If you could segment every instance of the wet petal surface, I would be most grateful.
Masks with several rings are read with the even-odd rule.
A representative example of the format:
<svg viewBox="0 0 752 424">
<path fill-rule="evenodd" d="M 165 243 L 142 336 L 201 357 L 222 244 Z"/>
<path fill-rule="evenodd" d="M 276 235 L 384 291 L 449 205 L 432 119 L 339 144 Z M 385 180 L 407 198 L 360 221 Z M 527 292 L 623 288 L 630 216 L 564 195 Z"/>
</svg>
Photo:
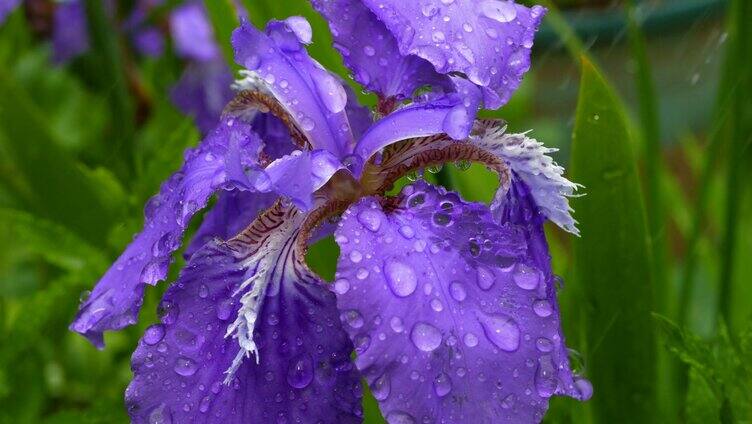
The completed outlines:
<svg viewBox="0 0 752 424">
<path fill-rule="evenodd" d="M 507 0 L 428 0 L 414 1 L 392 0 L 363 0 L 364 4 L 380 19 L 397 39 L 399 49 L 403 55 L 415 55 L 429 61 L 439 73 L 462 72 L 476 85 L 483 87 L 485 108 L 495 109 L 506 103 L 519 85 L 522 77 L 530 65 L 530 51 L 535 33 L 545 12 L 544 8 L 537 6 L 529 8 Z"/>
<path fill-rule="evenodd" d="M 141 304 L 145 284 L 153 285 L 166 277 L 172 254 L 180 245 L 183 232 L 194 214 L 205 206 L 210 196 L 219 189 L 254 188 L 244 169 L 257 166 L 257 159 L 262 143 L 248 125 L 239 120 L 228 118 L 196 148 L 186 151 L 184 166 L 163 184 L 159 193 L 150 200 L 145 208 L 145 223 L 143 231 L 139 233 L 98 283 L 87 300 L 82 304 L 76 317 L 70 328 L 84 335 L 99 347 L 103 346 L 102 332 L 108 330 L 116 330 L 135 323 Z"/>
<path fill-rule="evenodd" d="M 291 17 L 284 21 L 271 21 L 263 33 L 246 22 L 233 32 L 232 40 L 236 62 L 247 69 L 245 79 L 238 81 L 238 88 L 255 91 L 268 91 L 274 96 L 294 120 L 297 126 L 315 149 L 324 149 L 342 158 L 352 149 L 354 141 L 346 111 L 348 97 L 342 81 L 324 69 L 307 54 L 304 45 L 310 43 L 311 29 L 307 21 L 299 17 Z"/>
<path fill-rule="evenodd" d="M 399 203 L 384 210 L 375 199 L 369 197 L 347 210 L 335 235 L 341 249 L 335 286 L 345 330 L 350 334 L 357 352 L 356 366 L 363 372 L 388 422 L 442 422 L 459 423 L 540 422 L 551 395 L 560 394 L 581 397 L 569 367 L 559 321 L 555 286 L 538 210 L 523 210 L 521 205 L 530 205 L 528 197 L 509 203 L 505 220 L 498 224 L 485 205 L 464 202 L 456 195 L 420 182 L 404 188 Z M 510 191 L 509 196 L 518 196 L 518 191 Z"/>
<path fill-rule="evenodd" d="M 137 423 L 168 422 L 178 423 L 319 422 L 356 423 L 361 421 L 359 375 L 350 361 L 351 343 L 340 327 L 333 294 L 296 259 L 294 241 L 302 215 L 278 204 L 258 218 L 239 238 L 223 243 L 212 241 L 193 256 L 177 282 L 168 289 L 160 305 L 161 322 L 147 329 L 132 357 L 133 380 L 126 391 L 126 400 L 132 420 Z M 231 323 L 244 313 L 241 297 L 261 282 L 266 286 L 255 322 L 253 341 L 258 345 L 258 360 L 243 356 L 237 339 L 225 336 Z M 253 285 L 243 285 L 250 279 L 254 280 Z M 228 377 L 226 371 L 231 368 L 235 371 Z M 240 363 L 233 367 L 240 354 Z"/>
<path fill-rule="evenodd" d="M 435 71 L 431 63 L 417 56 L 410 55 L 404 56 L 400 53 L 396 38 L 376 16 L 359 0 L 313 0 L 313 5 L 327 20 L 335 42 L 335 46 L 342 56 L 346 65 L 352 72 L 353 78 L 365 88 L 386 98 L 393 97 L 399 100 L 410 98 L 416 89 L 425 85 L 450 88 L 449 79 Z"/>
</svg>

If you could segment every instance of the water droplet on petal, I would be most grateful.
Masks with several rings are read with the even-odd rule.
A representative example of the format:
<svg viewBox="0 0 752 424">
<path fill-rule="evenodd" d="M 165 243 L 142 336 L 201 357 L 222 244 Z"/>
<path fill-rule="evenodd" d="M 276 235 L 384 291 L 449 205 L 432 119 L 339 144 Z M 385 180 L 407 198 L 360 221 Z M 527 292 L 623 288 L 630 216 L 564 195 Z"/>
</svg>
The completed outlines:
<svg viewBox="0 0 752 424">
<path fill-rule="evenodd" d="M 443 304 L 442 303 L 439 299 L 435 298 L 430 301 L 430 305 L 432 309 L 436 312 L 441 312 L 444 308 Z"/>
<path fill-rule="evenodd" d="M 217 309 L 217 318 L 223 321 L 229 319 L 230 316 L 233 310 L 234 305 L 234 301 L 231 299 L 225 299 L 218 304 Z"/>
<path fill-rule="evenodd" d="M 426 323 L 420 322 L 415 324 L 411 332 L 411 340 L 418 349 L 425 352 L 431 352 L 440 346 L 442 338 L 440 331 L 435 327 Z"/>
<path fill-rule="evenodd" d="M 348 292 L 350 288 L 350 284 L 348 280 L 344 279 L 339 279 L 335 281 L 334 286 L 334 291 L 338 294 L 344 294 Z"/>
<path fill-rule="evenodd" d="M 392 330 L 396 333 L 400 333 L 404 331 L 404 327 L 403 320 L 399 317 L 395 316 L 391 318 L 390 322 L 390 326 Z"/>
<path fill-rule="evenodd" d="M 495 277 L 492 271 L 484 267 L 480 266 L 477 269 L 477 285 L 483 290 L 489 290 L 494 285 Z"/>
<path fill-rule="evenodd" d="M 451 390 L 452 386 L 450 377 L 445 373 L 441 372 L 435 379 L 433 383 L 434 390 L 437 396 L 440 397 L 446 396 Z"/>
<path fill-rule="evenodd" d="M 412 227 L 411 227 L 407 225 L 402 225 L 399 229 L 399 233 L 404 237 L 407 239 L 410 239 L 414 237 L 415 233 Z"/>
<path fill-rule="evenodd" d="M 379 401 L 383 401 L 387 399 L 390 393 L 391 387 L 390 380 L 388 376 L 385 374 L 375 380 L 371 387 L 372 393 L 375 399 Z"/>
<path fill-rule="evenodd" d="M 504 398 L 501 403 L 501 407 L 504 409 L 511 409 L 514 405 L 516 400 L 516 396 L 514 394 L 510 394 Z"/>
<path fill-rule="evenodd" d="M 205 284 L 201 284 L 199 288 L 198 294 L 200 298 L 204 299 L 204 298 L 208 297 L 209 293 L 209 289 L 208 288 Z"/>
<path fill-rule="evenodd" d="M 540 317 L 548 317 L 553 313 L 553 309 L 550 302 L 544 299 L 539 299 L 541 300 L 536 300 L 533 304 L 533 309 L 536 314 Z"/>
<path fill-rule="evenodd" d="M 467 294 L 463 284 L 459 281 L 455 281 L 450 283 L 449 290 L 452 298 L 457 301 L 463 301 L 467 296 Z"/>
<path fill-rule="evenodd" d="M 290 363 L 287 374 L 287 381 L 290 386 L 300 389 L 304 388 L 310 384 L 313 378 L 313 364 L 310 355 L 304 353 L 293 359 Z"/>
<path fill-rule="evenodd" d="M 370 45 L 367 45 L 363 47 L 363 52 L 364 50 L 365 55 L 370 57 L 375 55 L 375 51 L 374 47 Z"/>
<path fill-rule="evenodd" d="M 341 317 L 343 321 L 347 323 L 351 327 L 355 329 L 360 328 L 364 325 L 364 320 L 361 314 L 356 310 L 352 309 L 342 313 Z"/>
<path fill-rule="evenodd" d="M 520 342 L 520 331 L 518 326 L 514 320 L 504 315 L 491 315 L 479 317 L 486 336 L 492 343 L 501 349 L 508 352 L 512 352 L 518 349 Z"/>
<path fill-rule="evenodd" d="M 584 401 L 589 400 L 592 396 L 593 392 L 593 388 L 591 383 L 587 380 L 578 376 L 575 376 L 574 381 L 574 385 L 579 395 L 579 400 Z"/>
<path fill-rule="evenodd" d="M 486 17 L 502 23 L 506 23 L 515 19 L 517 15 L 516 5 L 512 1 L 500 0 L 488 0 L 480 4 L 481 13 Z"/>
<path fill-rule="evenodd" d="M 341 83 L 333 76 L 326 73 L 316 78 L 312 78 L 317 89 L 318 93 L 324 104 L 331 113 L 339 113 L 344 110 L 347 102 L 347 95 L 345 90 Z"/>
<path fill-rule="evenodd" d="M 382 214 L 379 210 L 369 208 L 360 212 L 358 215 L 358 221 L 365 227 L 372 232 L 377 232 L 380 227 L 382 220 Z"/>
<path fill-rule="evenodd" d="M 363 257 L 361 253 L 357 250 L 354 250 L 350 252 L 349 256 L 350 260 L 354 263 L 360 263 Z"/>
<path fill-rule="evenodd" d="M 532 290 L 538 287 L 541 278 L 539 270 L 535 268 L 522 264 L 518 264 L 515 271 L 513 278 L 516 284 L 521 288 L 528 290 Z"/>
<path fill-rule="evenodd" d="M 405 412 L 399 411 L 391 411 L 386 415 L 386 420 L 388 424 L 416 424 L 415 419 L 409 414 Z"/>
<path fill-rule="evenodd" d="M 179 357 L 176 362 L 174 367 L 174 371 L 178 374 L 182 376 L 186 376 L 186 377 L 194 375 L 198 368 L 195 362 L 188 358 L 183 357 Z"/>
<path fill-rule="evenodd" d="M 467 347 L 473 347 L 477 346 L 479 341 L 477 337 L 472 333 L 467 332 L 463 338 L 463 341 Z"/>
<path fill-rule="evenodd" d="M 393 293 L 400 297 L 405 297 L 410 295 L 415 291 L 417 284 L 417 277 L 413 268 L 409 265 L 395 258 L 388 259 L 384 266 L 384 273 L 390 288 Z"/>
<path fill-rule="evenodd" d="M 557 379 L 556 368 L 550 355 L 546 355 L 538 358 L 538 367 L 535 376 L 535 386 L 538 393 L 541 397 L 547 398 L 553 395 L 558 385 Z"/>
<path fill-rule="evenodd" d="M 551 352 L 553 349 L 553 344 L 550 339 L 543 337 L 541 337 L 536 340 L 536 347 L 539 351 L 544 352 Z"/>
<path fill-rule="evenodd" d="M 161 404 L 153 409 L 149 414 L 148 420 L 149 424 L 172 424 L 173 422 L 172 415 L 169 408 L 165 404 Z"/>
<path fill-rule="evenodd" d="M 143 338 L 144 342 L 148 345 L 154 345 L 160 341 L 161 341 L 164 336 L 165 332 L 164 326 L 161 324 L 155 324 L 150 326 L 145 330 Z"/>
</svg>

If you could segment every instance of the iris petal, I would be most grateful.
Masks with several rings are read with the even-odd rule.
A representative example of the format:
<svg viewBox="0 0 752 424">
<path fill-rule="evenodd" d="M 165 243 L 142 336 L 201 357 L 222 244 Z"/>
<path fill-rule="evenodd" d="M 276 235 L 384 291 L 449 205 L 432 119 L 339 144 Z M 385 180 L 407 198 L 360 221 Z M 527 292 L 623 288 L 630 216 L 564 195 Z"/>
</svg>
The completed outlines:
<svg viewBox="0 0 752 424">
<path fill-rule="evenodd" d="M 257 166 L 257 157 L 261 147 L 261 140 L 250 130 L 250 126 L 239 120 L 228 118 L 196 148 L 186 151 L 184 166 L 162 185 L 159 193 L 150 200 L 145 209 L 145 222 L 143 231 L 138 234 L 99 282 L 88 299 L 82 305 L 70 329 L 84 335 L 99 347 L 103 346 L 102 332 L 106 330 L 116 330 L 135 323 L 142 301 L 144 284 L 154 285 L 166 276 L 173 252 L 180 246 L 182 234 L 194 214 L 205 206 L 210 196 L 220 189 L 253 188 L 243 168 Z"/>
<path fill-rule="evenodd" d="M 538 422 L 547 408 L 549 397 L 558 393 L 581 398 L 569 365 L 559 321 L 555 285 L 539 214 L 524 191 L 510 191 L 507 218 L 499 224 L 485 205 L 465 202 L 457 195 L 421 182 L 404 188 L 399 201 L 385 209 L 371 197 L 348 209 L 336 234 L 341 250 L 335 286 L 344 325 L 357 351 L 356 365 L 363 373 L 388 422 L 444 421 L 449 422 Z"/>
<path fill-rule="evenodd" d="M 301 214 L 277 204 L 259 218 L 242 235 L 228 242 L 213 241 L 198 251 L 191 259 L 177 282 L 168 289 L 160 305 L 161 322 L 147 329 L 132 357 L 133 380 L 126 391 L 126 402 L 133 422 L 197 422 L 208 423 L 327 422 L 360 423 L 360 392 L 358 374 L 350 361 L 351 344 L 338 323 L 334 297 L 319 280 L 298 262 L 299 257 L 293 252 Z M 268 265 L 267 272 L 263 274 L 267 285 L 260 313 L 255 318 L 254 340 L 260 348 L 258 362 L 240 355 L 241 361 L 229 377 L 226 372 L 237 358 L 240 348 L 236 339 L 226 336 L 228 326 L 237 315 L 243 313 L 238 291 L 248 279 L 261 272 Z"/>
<path fill-rule="evenodd" d="M 238 82 L 239 89 L 268 90 L 286 110 L 315 149 L 325 149 L 341 158 L 350 152 L 355 143 L 345 109 L 348 102 L 348 97 L 341 81 L 308 56 L 303 41 L 310 41 L 307 37 L 310 29 L 303 18 L 292 17 L 284 21 L 271 21 L 263 34 L 246 21 L 233 32 L 232 40 L 236 62 L 247 69 L 247 78 Z"/>
</svg>

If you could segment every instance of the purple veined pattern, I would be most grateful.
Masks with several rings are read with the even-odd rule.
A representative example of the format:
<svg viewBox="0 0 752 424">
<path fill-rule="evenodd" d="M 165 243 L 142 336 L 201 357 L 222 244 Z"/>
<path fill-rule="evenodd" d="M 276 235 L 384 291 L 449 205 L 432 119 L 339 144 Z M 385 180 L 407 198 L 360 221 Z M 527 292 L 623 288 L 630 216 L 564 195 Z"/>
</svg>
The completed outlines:
<svg viewBox="0 0 752 424">
<path fill-rule="evenodd" d="M 133 380 L 125 393 L 128 411 L 134 423 L 168 422 L 174 423 L 321 422 L 357 423 L 361 421 L 360 397 L 361 391 L 357 372 L 350 361 L 351 343 L 339 325 L 334 296 L 302 263 L 296 242 L 301 222 L 305 216 L 293 207 L 278 203 L 260 216 L 238 236 L 226 242 L 212 240 L 193 255 L 176 283 L 168 289 L 159 307 L 160 322 L 148 327 L 132 357 Z M 257 344 L 256 358 L 248 358 L 235 336 L 251 338 L 244 342 Z"/>
</svg>

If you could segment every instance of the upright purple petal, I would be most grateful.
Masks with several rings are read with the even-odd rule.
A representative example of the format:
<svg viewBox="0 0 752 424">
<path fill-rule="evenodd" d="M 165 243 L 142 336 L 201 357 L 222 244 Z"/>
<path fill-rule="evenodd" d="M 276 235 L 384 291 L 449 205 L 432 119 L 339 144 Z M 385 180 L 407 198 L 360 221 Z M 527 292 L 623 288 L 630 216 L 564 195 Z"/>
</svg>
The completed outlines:
<svg viewBox="0 0 752 424">
<path fill-rule="evenodd" d="M 65 2 L 59 3 L 55 6 L 52 41 L 53 49 L 53 60 L 57 63 L 62 63 L 72 59 L 89 50 L 89 40 L 84 2 L 81 0 L 72 0 Z"/>
<path fill-rule="evenodd" d="M 82 305 L 70 328 L 88 338 L 99 347 L 103 346 L 102 333 L 107 330 L 116 330 L 135 323 L 142 301 L 144 284 L 153 285 L 166 277 L 172 254 L 181 244 L 181 237 L 192 216 L 205 205 L 212 194 L 219 189 L 250 188 L 252 183 L 244 173 L 245 168 L 257 166 L 257 157 L 262 143 L 248 125 L 239 120 L 227 119 L 196 148 L 186 151 L 184 166 L 161 186 L 160 192 L 149 201 L 145 209 L 145 222 L 143 231 L 139 233 L 98 283 L 89 297 Z"/>
<path fill-rule="evenodd" d="M 176 106 L 185 114 L 193 116 L 197 126 L 202 133 L 206 134 L 217 125 L 222 112 L 225 106 L 233 97 L 231 86 L 233 80 L 231 71 L 222 60 L 205 62 L 197 62 L 188 65 L 180 79 L 171 90 L 171 97 Z"/>
<path fill-rule="evenodd" d="M 357 352 L 356 366 L 362 371 L 388 422 L 445 422 L 498 423 L 539 422 L 547 408 L 550 396 L 563 394 L 579 398 L 588 397 L 588 382 L 575 380 L 570 369 L 559 321 L 554 280 L 538 214 L 518 208 L 527 198 L 510 203 L 508 218 L 499 226 L 485 205 L 465 202 L 456 195 L 420 182 L 404 188 L 398 203 L 384 209 L 375 198 L 366 198 L 345 213 L 335 236 L 342 250 L 334 285 L 343 321 Z"/>
<path fill-rule="evenodd" d="M 245 79 L 238 82 L 240 89 L 270 92 L 286 110 L 314 148 L 327 150 L 341 158 L 351 152 L 354 142 L 346 111 L 348 97 L 342 81 L 324 69 L 307 54 L 304 45 L 310 42 L 311 30 L 305 18 L 293 17 L 283 21 L 271 21 L 267 26 L 266 32 L 262 33 L 246 21 L 233 32 L 232 40 L 236 62 L 247 69 Z"/>
<path fill-rule="evenodd" d="M 170 16 L 170 29 L 176 52 L 182 57 L 193 60 L 203 62 L 210 61 L 220 58 L 219 48 L 216 42 L 212 27 L 201 2 L 189 2 L 180 6 L 173 10 Z"/>
<path fill-rule="evenodd" d="M 168 422 L 183 423 L 270 423 L 289 422 L 356 423 L 361 421 L 359 380 L 357 372 L 350 362 L 351 344 L 338 322 L 334 295 L 301 263 L 295 242 L 302 215 L 278 204 L 260 217 L 242 236 L 225 243 L 211 242 L 194 255 L 176 283 L 168 289 L 160 306 L 161 322 L 148 328 L 132 358 L 133 380 L 125 393 L 128 410 L 134 423 Z M 243 311 L 240 296 L 258 285 L 265 285 L 262 307 L 255 319 L 254 340 L 258 345 L 258 361 L 244 357 L 236 339 L 227 336 L 228 326 Z M 235 368 L 233 363 L 239 357 L 242 362 Z M 247 279 L 254 279 L 253 287 L 246 284 Z M 227 375 L 228 368 L 234 370 L 232 375 Z"/>
<path fill-rule="evenodd" d="M 400 54 L 396 39 L 376 16 L 359 0 L 312 0 L 313 5 L 327 20 L 335 41 L 335 46 L 341 54 L 347 67 L 352 71 L 353 78 L 367 89 L 377 93 L 383 98 L 393 97 L 397 100 L 410 99 L 417 88 L 427 85 L 451 89 L 449 78 L 436 72 L 431 63 L 417 56 Z"/>
<path fill-rule="evenodd" d="M 414 55 L 429 61 L 439 73 L 462 72 L 474 83 L 483 88 L 485 108 L 495 109 L 506 103 L 519 85 L 522 77 L 530 65 L 530 51 L 535 33 L 545 12 L 544 8 L 537 6 L 530 8 L 516 4 L 510 0 L 463 0 L 441 1 L 367 0 L 361 0 L 385 25 L 398 41 L 398 47 L 403 56 Z"/>
</svg>

